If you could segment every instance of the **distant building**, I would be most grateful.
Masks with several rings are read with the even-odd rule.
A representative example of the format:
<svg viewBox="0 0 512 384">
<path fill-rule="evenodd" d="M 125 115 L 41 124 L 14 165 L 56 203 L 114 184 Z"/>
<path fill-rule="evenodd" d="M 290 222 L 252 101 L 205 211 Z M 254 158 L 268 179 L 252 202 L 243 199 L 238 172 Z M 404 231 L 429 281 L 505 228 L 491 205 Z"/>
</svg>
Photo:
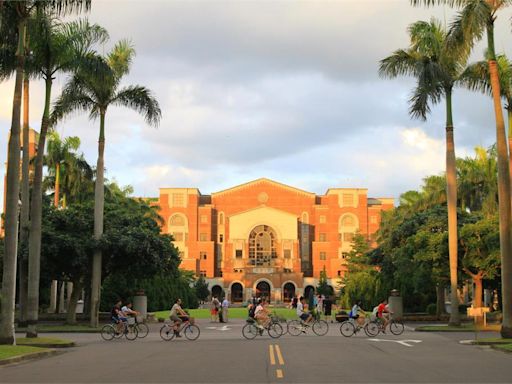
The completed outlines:
<svg viewBox="0 0 512 384">
<path fill-rule="evenodd" d="M 254 296 L 264 296 L 275 302 L 289 301 L 294 295 L 306 294 L 317 285 L 321 271 L 325 268 L 330 285 L 335 288 L 339 280 L 347 271 L 345 256 L 350 250 L 354 234 L 358 231 L 370 240 L 379 227 L 381 212 L 393 208 L 394 198 L 367 198 L 367 189 L 331 188 L 322 196 L 263 178 L 209 195 L 203 195 L 196 188 L 161 188 L 158 203 L 161 209 L 160 213 L 164 220 L 162 231 L 173 235 L 175 244 L 179 249 L 182 262 L 180 267 L 205 277 L 214 295 L 226 295 L 233 302 L 245 301 Z"/>
</svg>

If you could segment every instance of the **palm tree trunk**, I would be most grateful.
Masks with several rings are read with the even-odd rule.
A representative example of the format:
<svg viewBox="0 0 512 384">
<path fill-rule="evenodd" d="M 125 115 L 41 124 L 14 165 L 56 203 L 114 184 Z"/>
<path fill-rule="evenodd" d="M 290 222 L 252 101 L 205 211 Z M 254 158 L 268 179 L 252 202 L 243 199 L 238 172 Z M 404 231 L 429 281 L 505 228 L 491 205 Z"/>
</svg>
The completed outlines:
<svg viewBox="0 0 512 384">
<path fill-rule="evenodd" d="M 46 137 L 49 125 L 50 108 L 52 80 L 49 76 L 45 81 L 45 87 L 46 91 L 45 100 L 45 106 L 43 114 L 35 164 L 35 171 L 30 216 L 29 261 L 28 300 L 27 337 L 37 337 L 37 326 L 39 306 L 40 255 L 41 249 L 42 198 L 43 160 Z"/>
<path fill-rule="evenodd" d="M 27 260 L 29 229 L 30 192 L 29 169 L 30 156 L 29 139 L 29 80 L 27 72 L 25 71 L 23 86 L 23 147 L 21 196 L 20 235 L 20 243 L 18 248 L 19 268 L 19 320 L 21 324 L 24 324 L 27 318 L 27 291 L 28 277 Z"/>
<path fill-rule="evenodd" d="M 60 185 L 60 164 L 58 163 L 56 164 L 55 175 L 55 182 L 54 201 L 54 206 L 57 207 L 59 206 L 59 201 L 60 195 L 59 197 Z"/>
<path fill-rule="evenodd" d="M 460 318 L 458 309 L 459 305 L 457 293 L 458 284 L 457 277 L 458 248 L 457 235 L 457 194 L 456 171 L 456 167 L 452 112 L 451 94 L 452 88 L 446 89 L 446 171 L 447 193 L 448 225 L 449 247 L 450 280 L 451 296 L 451 309 L 449 325 L 460 325 Z"/>
<path fill-rule="evenodd" d="M 511 180 L 510 184 L 512 185 L 512 173 L 510 173 L 510 171 L 512 168 L 512 158 L 511 153 L 512 155 L 512 106 L 510 103 L 512 100 L 509 100 L 507 104 L 508 104 L 507 110 L 508 120 L 508 142 L 509 162 L 509 171 L 510 174 Z M 512 199 L 511 201 L 511 209 L 512 207 Z M 511 195 L 511 200 L 512 198 L 512 193 Z"/>
<path fill-rule="evenodd" d="M 473 294 L 473 306 L 479 308 L 483 306 L 483 302 L 482 297 L 483 287 L 482 274 L 480 271 L 480 273 L 472 275 L 473 281 L 475 285 L 474 291 Z"/>
<path fill-rule="evenodd" d="M 73 286 L 69 301 L 68 309 L 67 312 L 66 323 L 69 324 L 75 324 L 77 323 L 76 318 L 76 310 L 77 302 L 80 296 L 80 294 L 82 290 L 82 282 L 79 280 L 73 282 Z"/>
<path fill-rule="evenodd" d="M 105 116 L 105 111 L 100 111 L 100 131 L 98 145 L 98 157 L 97 162 L 95 190 L 94 223 L 94 236 L 96 240 L 100 240 L 103 234 L 104 204 L 104 156 L 105 138 L 104 134 Z M 91 327 L 97 327 L 100 301 L 102 263 L 102 253 L 101 249 L 95 249 L 93 257 L 91 293 L 91 316 L 90 323 Z"/>
<path fill-rule="evenodd" d="M 3 263 L 2 288 L 1 294 L 2 300 L 0 326 L 0 344 L 13 344 L 14 340 L 14 327 L 16 284 L 17 249 L 18 231 L 18 212 L 19 190 L 20 182 L 19 178 L 20 158 L 20 121 L 22 86 L 24 64 L 25 58 L 24 54 L 26 19 L 24 18 L 18 23 L 18 29 L 19 35 L 17 53 L 17 61 L 11 125 L 8 150 L 7 178 L 5 220 L 4 254 Z"/>
<path fill-rule="evenodd" d="M 503 317 L 501 331 L 502 338 L 512 338 L 512 235 L 510 183 L 510 175 L 505 127 L 501 101 L 498 69 L 494 49 L 494 34 L 493 23 L 489 22 L 487 29 L 488 45 L 488 60 L 496 123 L 496 130 L 498 180 L 499 216 L 500 245 L 501 257 L 502 298 L 503 302 Z"/>
</svg>

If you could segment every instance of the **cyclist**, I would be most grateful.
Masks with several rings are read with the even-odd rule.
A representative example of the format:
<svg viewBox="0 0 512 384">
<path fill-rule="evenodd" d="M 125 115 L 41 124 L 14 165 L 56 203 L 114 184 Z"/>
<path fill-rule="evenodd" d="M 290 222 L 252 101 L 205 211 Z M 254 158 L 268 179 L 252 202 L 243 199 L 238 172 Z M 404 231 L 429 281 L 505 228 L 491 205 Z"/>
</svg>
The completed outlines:
<svg viewBox="0 0 512 384">
<path fill-rule="evenodd" d="M 363 326 L 364 324 L 365 311 L 361 308 L 361 301 L 358 301 L 352 308 L 349 314 L 350 318 L 354 319 L 359 326 Z M 360 316 L 360 312 L 362 315 L 364 316 Z"/>
<path fill-rule="evenodd" d="M 118 300 L 111 310 L 111 319 L 116 325 L 116 331 L 119 335 L 123 330 L 123 323 L 128 321 L 126 317 L 121 309 L 122 300 Z"/>
<path fill-rule="evenodd" d="M 188 321 L 190 319 L 189 318 L 185 311 L 181 308 L 181 304 L 182 302 L 180 298 L 178 298 L 173 306 L 172 306 L 170 314 L 170 318 L 174 323 L 173 327 L 174 333 L 177 337 L 182 337 L 179 333 L 179 327 L 184 321 Z"/>
<path fill-rule="evenodd" d="M 267 326 L 270 321 L 269 314 L 269 312 L 267 308 L 267 303 L 265 298 L 262 298 L 261 301 L 256 308 L 254 314 L 254 318 L 256 319 L 258 327 L 261 329 L 263 329 Z"/>
<path fill-rule="evenodd" d="M 130 316 L 136 316 L 141 313 L 140 312 L 133 310 L 132 307 L 133 305 L 131 301 L 128 301 L 121 309 L 121 310 L 125 316 L 125 317 Z"/>
<path fill-rule="evenodd" d="M 304 310 L 305 300 L 303 296 L 301 296 L 298 301 L 296 311 L 297 315 L 301 320 L 303 322 L 307 324 L 311 322 L 313 318 L 313 317 L 312 313 L 306 313 Z"/>
<path fill-rule="evenodd" d="M 392 313 L 389 309 L 388 302 L 385 298 L 379 305 L 377 309 L 377 317 L 381 319 L 383 323 L 382 328 L 382 332 L 386 334 L 385 330 L 390 320 L 390 314 Z"/>
</svg>

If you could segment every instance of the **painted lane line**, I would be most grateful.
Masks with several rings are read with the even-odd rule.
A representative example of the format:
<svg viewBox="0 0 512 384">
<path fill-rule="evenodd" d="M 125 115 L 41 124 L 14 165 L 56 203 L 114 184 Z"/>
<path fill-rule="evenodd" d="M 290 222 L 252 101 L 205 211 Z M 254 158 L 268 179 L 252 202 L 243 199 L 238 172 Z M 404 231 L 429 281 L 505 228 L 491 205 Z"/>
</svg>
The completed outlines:
<svg viewBox="0 0 512 384">
<path fill-rule="evenodd" d="M 269 345 L 269 352 L 270 358 L 270 362 L 272 366 L 276 364 L 276 362 L 274 354 L 274 347 L 273 345 Z"/>
<path fill-rule="evenodd" d="M 279 378 L 283 378 L 283 376 L 284 376 L 282 371 L 281 369 L 277 369 L 276 372 L 276 377 Z"/>
<path fill-rule="evenodd" d="M 275 345 L 275 348 L 278 360 L 280 365 L 284 365 L 284 361 L 279 345 Z"/>
<path fill-rule="evenodd" d="M 369 341 L 380 342 L 382 341 L 393 342 L 409 347 L 413 347 L 414 345 L 409 344 L 412 343 L 419 343 L 423 341 L 421 340 L 397 340 L 379 339 L 368 339 Z"/>
</svg>

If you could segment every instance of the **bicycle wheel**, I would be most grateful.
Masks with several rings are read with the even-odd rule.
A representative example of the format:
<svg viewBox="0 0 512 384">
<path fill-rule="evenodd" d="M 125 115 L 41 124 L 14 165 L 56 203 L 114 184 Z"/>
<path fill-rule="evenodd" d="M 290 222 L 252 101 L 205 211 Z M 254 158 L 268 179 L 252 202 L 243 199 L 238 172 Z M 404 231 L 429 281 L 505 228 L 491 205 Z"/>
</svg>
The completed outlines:
<svg viewBox="0 0 512 384">
<path fill-rule="evenodd" d="M 318 336 L 323 336 L 327 334 L 329 328 L 328 323 L 324 320 L 318 320 L 314 322 L 312 328 L 313 332 Z"/>
<path fill-rule="evenodd" d="M 283 327 L 278 323 L 271 323 L 267 329 L 268 332 L 270 337 L 275 338 L 279 338 L 283 333 Z"/>
<path fill-rule="evenodd" d="M 105 325 L 104 325 L 101 330 L 101 336 L 105 341 L 109 341 L 113 339 L 115 336 L 116 331 L 115 330 L 113 326 L 109 324 Z"/>
<path fill-rule="evenodd" d="M 200 337 L 200 331 L 199 327 L 195 325 L 190 324 L 184 328 L 184 334 L 187 339 L 193 341 Z"/>
<path fill-rule="evenodd" d="M 404 326 L 402 322 L 400 321 L 391 320 L 389 327 L 392 334 L 397 335 L 399 335 L 403 333 L 404 331 Z"/>
<path fill-rule="evenodd" d="M 302 325 L 299 321 L 295 320 L 290 320 L 292 321 L 288 322 L 287 327 L 288 333 L 292 335 L 293 336 L 297 336 L 301 334 L 303 326 Z"/>
<path fill-rule="evenodd" d="M 149 328 L 147 324 L 143 323 L 137 323 L 136 325 L 138 332 L 138 337 L 140 338 L 144 338 L 148 335 L 149 331 Z"/>
<path fill-rule="evenodd" d="M 354 326 L 351 322 L 347 321 L 344 321 L 340 326 L 340 331 L 342 335 L 346 337 L 350 337 L 355 334 L 356 330 Z"/>
<path fill-rule="evenodd" d="M 371 321 L 364 326 L 364 330 L 367 336 L 369 337 L 373 337 L 377 336 L 379 332 L 379 328 L 378 324 L 372 321 Z"/>
<path fill-rule="evenodd" d="M 125 332 L 125 338 L 131 341 L 137 339 L 138 335 L 138 331 L 136 326 L 134 325 L 127 325 L 124 332 Z"/>
<path fill-rule="evenodd" d="M 168 341 L 172 340 L 174 337 L 175 336 L 174 331 L 172 328 L 172 326 L 164 325 L 163 325 L 160 330 L 160 336 L 163 340 Z"/>
<path fill-rule="evenodd" d="M 259 331 L 258 327 L 254 324 L 252 323 L 248 323 L 250 324 L 246 324 L 242 329 L 242 334 L 246 339 L 250 340 L 255 338 L 259 332 Z"/>
</svg>

